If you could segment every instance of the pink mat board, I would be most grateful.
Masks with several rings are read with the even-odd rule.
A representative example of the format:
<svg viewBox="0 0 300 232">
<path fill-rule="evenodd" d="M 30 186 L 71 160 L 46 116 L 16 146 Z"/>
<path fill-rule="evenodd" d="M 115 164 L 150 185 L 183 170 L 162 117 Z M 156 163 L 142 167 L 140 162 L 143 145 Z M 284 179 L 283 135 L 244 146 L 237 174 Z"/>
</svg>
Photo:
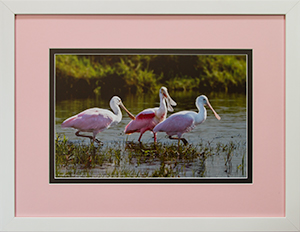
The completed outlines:
<svg viewBox="0 0 300 232">
<path fill-rule="evenodd" d="M 284 217 L 285 199 L 285 146 L 284 142 L 285 130 L 284 114 L 285 110 L 285 66 L 284 62 L 285 50 L 285 20 L 283 16 L 112 16 L 98 16 L 16 15 L 16 22 L 16 200 L 16 217 L 47 217 L 77 217 L 153 216 L 158 217 L 168 216 L 205 217 L 236 217 Z M 105 184 L 49 184 L 49 48 L 151 48 L 240 49 L 253 49 L 253 184 Z"/>
</svg>

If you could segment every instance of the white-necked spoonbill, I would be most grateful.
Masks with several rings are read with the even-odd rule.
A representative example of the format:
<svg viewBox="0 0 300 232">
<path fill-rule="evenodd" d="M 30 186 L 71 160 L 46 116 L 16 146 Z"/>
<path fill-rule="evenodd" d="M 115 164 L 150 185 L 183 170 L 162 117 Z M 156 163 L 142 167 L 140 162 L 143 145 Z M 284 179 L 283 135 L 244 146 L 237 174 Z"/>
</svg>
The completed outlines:
<svg viewBox="0 0 300 232">
<path fill-rule="evenodd" d="M 96 135 L 114 125 L 118 124 L 122 119 L 122 114 L 120 106 L 124 109 L 131 119 L 136 119 L 126 108 L 123 104 L 121 100 L 118 96 L 113 96 L 110 101 L 110 106 L 112 111 L 106 109 L 96 108 L 87 109 L 82 112 L 67 119 L 61 124 L 62 128 L 71 127 L 77 129 L 76 136 L 86 137 L 91 139 L 93 142 L 95 141 L 99 143 L 100 141 L 96 139 Z M 82 132 L 92 132 L 94 136 L 84 135 L 79 133 Z"/>
<path fill-rule="evenodd" d="M 204 94 L 196 98 L 195 104 L 199 112 L 197 113 L 193 111 L 182 111 L 175 113 L 170 116 L 165 120 L 154 127 L 153 132 L 154 133 L 160 132 L 164 132 L 168 135 L 170 139 L 178 139 L 178 148 L 180 140 L 185 144 L 188 144 L 187 139 L 181 138 L 182 134 L 187 133 L 194 129 L 198 125 L 204 122 L 207 116 L 207 112 L 205 106 L 206 105 L 211 109 L 217 119 L 220 120 L 221 118 L 215 111 L 209 102 L 208 98 Z M 175 135 L 178 137 L 171 137 Z"/>
<path fill-rule="evenodd" d="M 140 137 L 139 135 L 138 141 L 140 142 L 141 139 L 143 134 L 147 131 L 152 131 L 155 126 L 159 123 L 165 120 L 167 115 L 167 111 L 171 111 L 172 113 L 173 109 L 172 106 L 176 106 L 176 103 L 169 95 L 166 87 L 161 87 L 159 93 L 160 101 L 160 105 L 159 107 L 146 109 L 137 114 L 135 119 L 129 122 L 124 131 L 126 134 L 130 134 L 136 132 L 140 132 Z M 154 142 L 156 142 L 156 133 L 152 133 L 154 134 Z"/>
</svg>

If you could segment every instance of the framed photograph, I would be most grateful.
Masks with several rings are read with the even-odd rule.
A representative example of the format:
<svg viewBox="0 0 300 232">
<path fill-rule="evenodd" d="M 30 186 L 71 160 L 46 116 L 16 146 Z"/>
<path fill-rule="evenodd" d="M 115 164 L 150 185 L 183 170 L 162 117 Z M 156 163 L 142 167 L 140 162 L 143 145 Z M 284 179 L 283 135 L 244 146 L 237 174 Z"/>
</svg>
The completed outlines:
<svg viewBox="0 0 300 232">
<path fill-rule="evenodd" d="M 51 127 L 50 144 L 50 183 L 252 183 L 252 50 L 240 50 L 216 49 L 212 50 L 182 49 L 50 49 L 50 123 Z M 206 120 L 206 114 L 213 115 L 219 120 L 221 114 L 224 121 L 223 125 L 208 120 L 202 130 L 194 128 Z M 164 132 L 168 135 L 177 135 L 164 138 L 157 132 Z M 134 139 L 127 136 L 134 133 L 140 134 Z M 122 116 L 121 106 L 128 115 Z M 106 110 L 108 103 L 110 103 L 111 111 Z M 207 114 L 205 106 L 213 112 Z M 184 133 L 189 133 L 185 138 L 181 137 Z M 120 102 L 114 105 L 115 98 Z M 218 109 L 220 103 L 223 109 Z M 195 106 L 199 112 L 194 112 Z M 134 113 L 135 118 L 128 110 Z M 103 109 L 95 106 L 100 105 Z M 98 139 L 101 134 L 102 140 Z"/>
<path fill-rule="evenodd" d="M 299 98 L 299 33 L 300 0 L 292 1 L 138 1 L 11 1 L 0 1 L 0 15 L 1 51 L 0 56 L 1 106 L 4 110 L 1 116 L 0 149 L 1 177 L 0 231 L 296 231 L 300 231 L 300 186 L 298 134 L 300 112 L 297 107 Z M 163 124 L 183 112 L 204 112 L 204 106 L 207 111 L 197 125 L 179 133 L 169 132 Z M 143 110 L 159 108 L 161 101 L 167 117 L 148 130 L 129 129 Z M 86 115 L 92 115 L 96 112 L 111 112 L 104 118 L 117 121 L 101 130 L 82 129 L 77 125 L 67 123 Z"/>
</svg>

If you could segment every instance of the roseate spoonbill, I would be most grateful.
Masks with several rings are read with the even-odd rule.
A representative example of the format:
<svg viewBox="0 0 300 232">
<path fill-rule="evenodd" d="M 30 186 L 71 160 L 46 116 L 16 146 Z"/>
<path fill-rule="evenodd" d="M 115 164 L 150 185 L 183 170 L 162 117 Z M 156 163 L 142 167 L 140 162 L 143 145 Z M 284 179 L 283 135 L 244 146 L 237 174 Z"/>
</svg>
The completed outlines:
<svg viewBox="0 0 300 232">
<path fill-rule="evenodd" d="M 121 106 L 127 113 L 132 120 L 136 118 L 126 109 L 121 100 L 118 96 L 113 96 L 110 101 L 110 106 L 113 112 L 107 109 L 95 108 L 88 109 L 84 111 L 65 120 L 61 125 L 63 128 L 70 127 L 77 129 L 76 136 L 86 137 L 98 142 L 101 142 L 95 138 L 97 134 L 120 122 L 122 118 L 122 114 L 119 106 Z M 79 132 L 92 132 L 94 136 L 83 135 Z"/>
<path fill-rule="evenodd" d="M 140 132 L 140 137 L 139 135 L 138 141 L 140 142 L 142 136 L 147 130 L 152 131 L 155 126 L 159 123 L 166 119 L 167 111 L 173 111 L 173 110 L 172 106 L 176 106 L 177 104 L 176 103 L 169 95 L 166 87 L 161 87 L 160 91 L 159 92 L 160 101 L 160 105 L 159 107 L 146 109 L 139 113 L 134 120 L 130 121 L 126 127 L 124 133 L 129 134 L 136 132 Z M 156 142 L 156 133 L 154 133 L 154 142 Z"/>
<path fill-rule="evenodd" d="M 196 125 L 203 123 L 206 119 L 207 115 L 206 108 L 203 106 L 207 105 L 212 111 L 217 119 L 220 120 L 221 118 L 215 111 L 209 102 L 207 97 L 204 94 L 196 98 L 195 105 L 199 111 L 198 113 L 191 111 L 181 111 L 173 114 L 164 121 L 155 126 L 152 133 L 164 132 L 168 135 L 170 139 L 178 139 L 178 148 L 180 140 L 184 143 L 184 145 L 188 144 L 187 140 L 181 137 L 183 133 L 187 133 L 194 129 Z M 177 137 L 172 137 L 173 135 L 177 135 Z"/>
</svg>

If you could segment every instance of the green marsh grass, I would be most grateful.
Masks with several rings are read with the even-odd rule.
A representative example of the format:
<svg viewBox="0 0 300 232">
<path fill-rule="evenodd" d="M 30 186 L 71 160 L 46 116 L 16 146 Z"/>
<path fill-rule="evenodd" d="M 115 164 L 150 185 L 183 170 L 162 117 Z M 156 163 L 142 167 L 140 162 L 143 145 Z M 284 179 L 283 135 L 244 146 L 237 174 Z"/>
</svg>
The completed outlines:
<svg viewBox="0 0 300 232">
<path fill-rule="evenodd" d="M 107 142 L 99 144 L 89 143 L 90 144 L 69 141 L 65 136 L 57 136 L 55 142 L 55 165 L 56 177 L 91 177 L 96 178 L 107 177 L 120 177 L 124 178 L 129 177 L 135 178 L 160 177 L 170 177 L 174 178 L 187 177 L 208 177 L 207 166 L 208 162 L 214 163 L 217 160 L 223 160 L 218 168 L 222 169 L 224 176 L 231 176 L 233 171 L 232 159 L 236 159 L 235 174 L 241 177 L 245 176 L 246 169 L 245 154 L 245 146 L 239 142 L 231 141 L 227 143 L 215 143 L 212 141 L 201 141 L 197 144 L 189 144 L 185 146 L 181 144 L 178 149 L 177 143 L 139 143 L 129 141 Z"/>
<path fill-rule="evenodd" d="M 121 93 L 157 93 L 162 84 L 172 91 L 187 91 L 194 90 L 200 92 L 216 92 L 245 93 L 246 89 L 246 55 L 117 55 L 105 55 L 101 56 L 93 55 L 56 55 L 55 68 L 57 97 L 62 99 L 69 98 L 73 96 L 79 96 L 104 95 L 108 93 L 120 94 Z"/>
</svg>

